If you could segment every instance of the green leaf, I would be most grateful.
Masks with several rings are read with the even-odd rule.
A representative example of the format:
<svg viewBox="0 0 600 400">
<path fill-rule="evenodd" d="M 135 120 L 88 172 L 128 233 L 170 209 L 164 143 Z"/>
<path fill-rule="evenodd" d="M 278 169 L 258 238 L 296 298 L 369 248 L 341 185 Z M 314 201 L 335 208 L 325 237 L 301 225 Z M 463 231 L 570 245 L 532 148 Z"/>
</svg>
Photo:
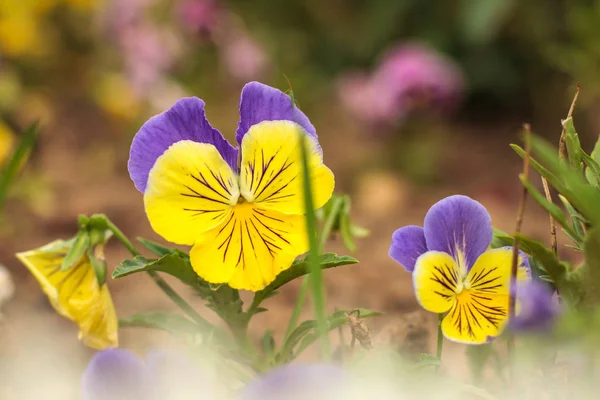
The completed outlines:
<svg viewBox="0 0 600 400">
<path fill-rule="evenodd" d="M 581 159 L 582 159 L 580 142 L 577 134 L 575 130 L 572 117 L 570 117 L 563 121 L 563 125 L 565 132 L 565 142 L 568 154 L 569 163 L 572 169 L 576 171 L 581 171 Z"/>
<path fill-rule="evenodd" d="M 600 207 L 597 206 L 600 204 L 600 192 L 586 181 L 581 174 L 571 169 L 564 163 L 560 161 L 556 153 L 557 149 L 542 139 L 532 136 L 531 141 L 532 149 L 540 158 L 559 178 L 565 185 L 556 188 L 573 206 L 576 210 L 580 212 L 584 217 L 595 225 L 600 225 Z"/>
<path fill-rule="evenodd" d="M 560 192 L 564 185 L 556 175 L 552 172 L 543 166 L 533 158 L 530 157 L 530 165 L 543 177 L 554 187 Z M 519 146 L 515 144 L 511 144 L 510 146 L 521 158 L 525 158 L 526 151 Z"/>
<path fill-rule="evenodd" d="M 295 260 L 290 268 L 280 273 L 272 283 L 262 290 L 255 293 L 251 308 L 254 308 L 261 304 L 265 299 L 273 295 L 273 292 L 289 282 L 302 276 L 308 274 L 308 265 L 306 259 Z M 325 253 L 320 256 L 319 263 L 322 270 L 344 265 L 355 264 L 359 261 L 349 256 L 339 256 L 334 253 Z"/>
<path fill-rule="evenodd" d="M 147 249 L 154 254 L 160 257 L 169 254 L 180 256 L 180 257 L 185 259 L 189 259 L 189 255 L 177 249 L 168 248 L 157 243 L 140 237 L 137 238 L 138 243 L 139 242 Z"/>
<path fill-rule="evenodd" d="M 585 225 L 587 222 L 581 215 L 580 213 L 576 211 L 565 197 L 559 194 L 558 196 L 568 213 L 570 217 L 573 230 L 578 235 L 572 236 L 567 233 L 573 242 L 576 243 L 579 248 L 583 248 L 583 240 L 585 233 L 582 225 Z"/>
<path fill-rule="evenodd" d="M 582 268 L 584 268 L 583 273 L 585 277 L 584 280 L 585 284 L 586 298 L 591 304 L 596 305 L 600 304 L 600 229 L 596 227 L 596 228 L 589 230 L 584 244 L 585 264 Z"/>
<path fill-rule="evenodd" d="M 61 271 L 66 271 L 72 267 L 83 258 L 90 246 L 90 238 L 88 232 L 84 230 L 80 230 L 75 238 L 64 259 L 61 266 Z"/>
<path fill-rule="evenodd" d="M 592 186 L 596 187 L 600 187 L 600 166 L 592 157 L 588 155 L 582 150 L 581 155 L 587 167 L 585 171 L 585 176 L 587 180 Z"/>
<path fill-rule="evenodd" d="M 28 126 L 23 133 L 20 140 L 10 158 L 5 165 L 0 167 L 0 210 L 2 210 L 5 201 L 7 197 L 9 188 L 20 169 L 28 157 L 39 136 L 40 131 L 37 121 Z"/>
<path fill-rule="evenodd" d="M 598 165 L 600 166 L 600 136 L 599 136 L 589 157 Z M 587 168 L 586 171 L 586 178 L 590 184 L 600 184 L 600 169 L 599 174 L 595 174 L 595 171 L 590 171 L 590 168 Z M 585 160 L 585 155 L 584 158 Z M 587 165 L 587 160 L 586 163 Z M 589 163 L 588 166 L 589 167 Z"/>
<path fill-rule="evenodd" d="M 553 217 L 555 221 L 559 223 L 568 234 L 573 237 L 577 237 L 577 233 L 573 230 L 571 224 L 567 220 L 562 211 L 558 206 L 551 202 L 546 199 L 545 195 L 541 194 L 522 173 L 519 177 L 523 185 L 535 200 L 540 205 Z"/>
<path fill-rule="evenodd" d="M 263 335 L 261 339 L 261 347 L 263 352 L 265 356 L 268 360 L 272 359 L 275 352 L 276 345 L 275 340 L 273 336 L 273 330 L 269 329 Z"/>
<path fill-rule="evenodd" d="M 186 317 L 182 315 L 174 313 L 161 311 L 156 312 L 140 313 L 127 317 L 119 319 L 119 327 L 137 327 L 164 330 L 173 333 L 202 333 L 194 323 Z"/>
<path fill-rule="evenodd" d="M 281 356 L 284 357 L 287 355 L 293 354 L 292 358 L 287 360 L 290 361 L 297 357 L 319 337 L 313 328 L 303 335 L 295 351 L 294 348 L 296 345 L 292 346 L 289 344 L 284 346 L 281 352 Z M 341 326 L 347 323 L 345 313 L 351 312 L 356 310 L 341 310 L 332 314 L 326 318 L 327 328 L 328 332 Z M 382 315 L 382 313 L 372 310 L 359 308 L 361 318 L 368 318 Z M 315 325 L 316 321 L 306 321 L 298 326 L 301 326 L 306 323 Z"/>
<path fill-rule="evenodd" d="M 104 258 L 104 254 L 95 254 L 100 251 L 102 245 L 98 245 L 94 247 L 90 247 L 87 251 L 87 255 L 96 277 L 99 286 L 105 285 L 107 274 L 107 267 L 106 262 Z"/>
<path fill-rule="evenodd" d="M 495 249 L 508 246 L 512 246 L 514 242 L 514 238 L 505 232 L 496 228 L 493 228 L 493 237 L 491 245 L 491 248 Z"/>
<path fill-rule="evenodd" d="M 137 256 L 132 260 L 125 260 L 113 270 L 112 276 L 115 280 L 135 273 L 153 271 L 164 272 L 178 279 L 184 283 L 195 288 L 202 288 L 210 291 L 208 284 L 199 277 L 193 269 L 188 259 L 182 257 L 178 255 L 171 254 L 167 254 L 158 259 L 147 259 L 141 256 Z"/>
</svg>

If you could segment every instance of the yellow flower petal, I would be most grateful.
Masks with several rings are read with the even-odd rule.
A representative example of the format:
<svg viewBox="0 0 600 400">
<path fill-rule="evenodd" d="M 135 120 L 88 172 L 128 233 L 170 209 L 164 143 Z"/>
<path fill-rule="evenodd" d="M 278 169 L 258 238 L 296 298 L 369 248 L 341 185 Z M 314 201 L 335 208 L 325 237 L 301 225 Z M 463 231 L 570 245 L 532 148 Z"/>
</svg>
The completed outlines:
<svg viewBox="0 0 600 400">
<path fill-rule="evenodd" d="M 184 140 L 174 144 L 162 155 L 157 160 L 150 172 L 144 199 L 146 212 L 153 229 L 166 240 L 180 244 L 193 245 L 203 233 L 221 225 L 231 217 L 232 207 L 238 202 L 239 192 L 236 176 L 213 145 Z"/>
<path fill-rule="evenodd" d="M 59 314 L 77 323 L 80 329 L 79 337 L 85 345 L 97 349 L 101 349 L 118 346 L 118 326 L 117 317 L 107 285 L 100 288 L 89 260 L 84 257 L 72 268 L 64 272 L 60 271 L 62 262 L 67 253 L 69 244 L 59 240 L 37 249 L 17 254 L 17 258 L 27 267 L 37 280 L 49 299 L 52 305 Z"/>
<path fill-rule="evenodd" d="M 246 200 L 257 204 L 264 208 L 288 214 L 303 214 L 304 210 L 302 169 L 299 139 L 299 134 L 302 130 L 301 126 L 290 121 L 265 121 L 251 127 L 242 140 L 242 157 L 240 175 L 240 191 Z M 309 154 L 309 165 L 311 169 L 312 188 L 315 208 L 320 208 L 330 199 L 334 188 L 334 175 L 323 163 L 321 154 L 317 151 L 315 143 L 311 140 Z"/>
<path fill-rule="evenodd" d="M 431 312 L 438 313 L 442 313 L 450 310 L 456 303 L 455 297 L 462 279 L 459 266 L 453 258 L 445 252 L 430 251 L 423 254 L 417 259 L 413 273 L 413 281 L 416 297 L 422 307 Z"/>
<path fill-rule="evenodd" d="M 465 283 L 465 288 L 456 298 L 456 304 L 442 322 L 442 331 L 447 338 L 458 342 L 476 344 L 484 343 L 490 338 L 498 336 L 506 325 L 508 318 L 508 310 L 512 249 L 497 249 L 485 252 L 477 260 L 467 276 Z"/>
<path fill-rule="evenodd" d="M 199 276 L 211 283 L 227 283 L 233 288 L 257 291 L 262 289 L 274 280 L 281 271 L 290 267 L 295 258 L 308 250 L 304 220 L 304 216 L 288 215 L 265 209 L 253 203 L 242 203 L 235 206 L 230 216 L 224 223 L 205 234 L 192 249 L 190 253 L 192 265 Z"/>
</svg>

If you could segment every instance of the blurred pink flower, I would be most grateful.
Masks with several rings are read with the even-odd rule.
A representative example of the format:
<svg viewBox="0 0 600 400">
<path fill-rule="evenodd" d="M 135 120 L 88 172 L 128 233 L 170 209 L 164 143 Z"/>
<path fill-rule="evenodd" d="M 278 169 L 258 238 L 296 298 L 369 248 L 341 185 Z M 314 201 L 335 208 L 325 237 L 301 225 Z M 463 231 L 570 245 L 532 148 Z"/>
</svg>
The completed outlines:
<svg viewBox="0 0 600 400">
<path fill-rule="evenodd" d="M 210 36 L 224 18 L 223 11 L 216 0 L 183 0 L 177 4 L 176 13 L 177 18 L 181 21 L 184 27 L 190 31 L 201 36 Z"/>
<path fill-rule="evenodd" d="M 258 79 L 266 70 L 268 63 L 268 57 L 264 49 L 254 40 L 249 36 L 244 33 L 240 33 L 223 42 L 221 47 L 223 60 L 228 71 L 232 76 L 240 80 L 249 80 Z"/>
<path fill-rule="evenodd" d="M 427 46 L 419 44 L 404 44 L 391 49 L 385 53 L 375 70 L 369 75 L 351 75 L 341 80 L 339 90 L 342 102 L 352 114 L 371 123 L 394 124 L 409 114 L 419 109 L 445 112 L 453 110 L 461 98 L 464 83 L 462 73 L 452 61 Z"/>
</svg>

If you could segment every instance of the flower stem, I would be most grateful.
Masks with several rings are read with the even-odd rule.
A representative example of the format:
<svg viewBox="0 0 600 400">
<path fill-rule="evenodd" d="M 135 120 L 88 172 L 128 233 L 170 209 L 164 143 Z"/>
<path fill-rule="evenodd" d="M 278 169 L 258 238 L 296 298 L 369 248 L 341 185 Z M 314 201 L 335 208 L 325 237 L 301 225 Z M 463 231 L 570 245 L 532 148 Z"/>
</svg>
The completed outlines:
<svg viewBox="0 0 600 400">
<path fill-rule="evenodd" d="M 441 313 L 439 315 L 438 313 L 437 335 L 437 337 L 436 358 L 441 362 L 442 353 L 443 349 L 443 342 L 442 323 L 444 315 L 445 314 Z M 436 372 L 439 368 L 439 364 L 436 368 Z"/>
<path fill-rule="evenodd" d="M 169 285 L 156 271 L 147 271 L 151 278 L 164 293 L 184 312 L 203 329 L 208 331 L 212 330 L 212 326 Z M 106 219 L 107 227 L 115 236 L 128 250 L 134 257 L 141 255 L 132 243 L 118 227 L 107 218 Z"/>
<path fill-rule="evenodd" d="M 284 338 L 285 342 L 296 327 L 298 323 L 302 309 L 305 303 L 309 287 L 310 275 L 306 275 L 302 281 L 297 297 L 296 302 L 289 321 Z M 338 213 L 343 203 L 342 198 L 335 198 L 330 211 L 323 227 L 320 237 L 320 241 L 319 254 L 322 253 L 324 247 L 331 233 Z"/>
</svg>

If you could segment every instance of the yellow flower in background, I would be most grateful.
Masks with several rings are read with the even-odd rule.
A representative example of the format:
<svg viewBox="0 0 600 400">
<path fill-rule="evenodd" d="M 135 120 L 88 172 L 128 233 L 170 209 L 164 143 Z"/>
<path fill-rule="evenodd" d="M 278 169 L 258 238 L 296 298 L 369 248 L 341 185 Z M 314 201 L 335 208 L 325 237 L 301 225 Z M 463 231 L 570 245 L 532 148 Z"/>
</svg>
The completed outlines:
<svg viewBox="0 0 600 400">
<path fill-rule="evenodd" d="M 97 102 L 99 106 L 112 116 L 126 120 L 131 120 L 137 117 L 140 111 L 140 103 L 138 98 L 133 91 L 131 86 L 122 74 L 107 74 L 102 76 L 98 79 L 94 94 Z"/>
<path fill-rule="evenodd" d="M 314 127 L 303 113 L 295 107 L 290 97 L 277 89 L 252 81 L 243 88 L 240 104 L 240 119 L 236 136 L 240 149 L 232 147 L 218 131 L 211 126 L 205 116 L 203 101 L 197 98 L 183 98 L 167 111 L 151 119 L 140 129 L 132 143 L 129 162 L 129 172 L 137 188 L 144 193 L 144 204 L 149 221 L 156 232 L 171 242 L 193 246 L 190 253 L 191 263 L 197 274 L 210 283 L 226 283 L 233 288 L 257 291 L 271 283 L 277 275 L 291 266 L 295 258 L 308 250 L 304 202 L 300 139 L 305 135 L 308 139 L 308 157 L 315 208 L 321 208 L 330 198 L 334 188 L 334 175 L 325 165 Z"/>
<path fill-rule="evenodd" d="M 86 346 L 96 349 L 103 349 L 118 346 L 118 322 L 110 293 L 106 284 L 100 287 L 88 256 L 81 257 L 69 270 L 61 271 L 62 264 L 73 242 L 69 241 L 58 240 L 39 248 L 17 254 L 17 258 L 27 267 L 37 280 L 54 308 L 60 315 L 73 321 L 79 326 L 79 338 Z"/>
<path fill-rule="evenodd" d="M 14 145 L 14 139 L 15 141 L 14 135 L 11 129 L 7 125 L 0 121 L 0 167 L 2 166 L 8 157 Z"/>
</svg>

